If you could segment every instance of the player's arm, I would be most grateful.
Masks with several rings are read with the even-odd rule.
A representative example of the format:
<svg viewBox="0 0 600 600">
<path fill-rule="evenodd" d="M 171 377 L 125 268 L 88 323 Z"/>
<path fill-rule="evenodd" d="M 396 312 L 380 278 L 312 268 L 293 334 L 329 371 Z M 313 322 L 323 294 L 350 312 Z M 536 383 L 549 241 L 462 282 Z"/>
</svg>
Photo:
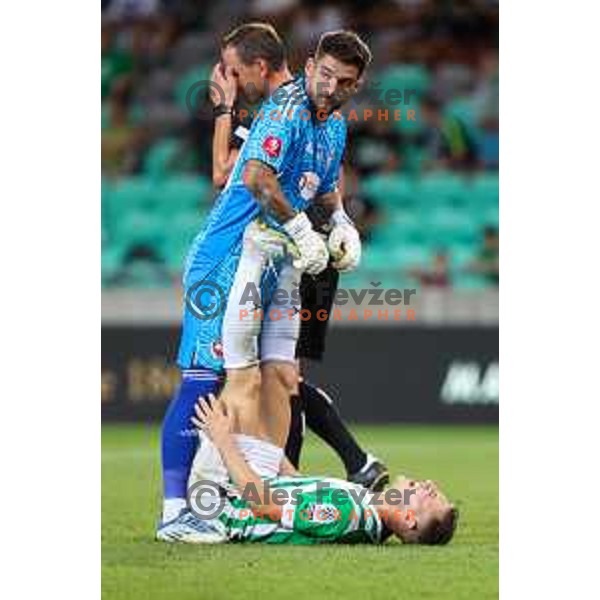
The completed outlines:
<svg viewBox="0 0 600 600">
<path fill-rule="evenodd" d="M 199 429 L 205 432 L 218 450 L 225 465 L 231 479 L 241 493 L 245 490 L 252 490 L 253 499 L 258 497 L 258 501 L 252 503 L 264 510 L 272 517 L 277 519 L 281 517 L 281 507 L 271 502 L 271 495 L 266 491 L 262 480 L 245 459 L 236 444 L 231 433 L 232 423 L 231 417 L 226 411 L 224 403 L 218 400 L 211 394 L 208 398 L 210 402 L 201 397 L 195 405 L 195 415 L 192 419 L 193 424 Z"/>
<path fill-rule="evenodd" d="M 238 150 L 230 148 L 230 142 L 232 130 L 233 108 L 237 92 L 237 83 L 230 68 L 224 68 L 219 62 L 213 69 L 211 76 L 210 96 L 214 106 L 219 108 L 219 113 L 215 118 L 215 124 L 212 148 L 212 174 L 214 187 L 221 187 L 225 184 L 237 157 Z"/>
<path fill-rule="evenodd" d="M 252 159 L 245 162 L 243 173 L 243 181 L 245 185 L 265 210 L 273 214 L 280 223 L 285 224 L 296 216 L 296 212 L 283 193 L 275 172 L 272 167 L 258 160 Z"/>
<path fill-rule="evenodd" d="M 326 268 L 329 257 L 327 248 L 320 236 L 315 232 L 308 218 L 304 212 L 297 213 L 283 193 L 274 168 L 258 159 L 250 159 L 245 162 L 243 173 L 243 180 L 244 184 L 264 210 L 269 212 L 282 224 L 284 229 L 294 242 L 299 252 L 299 257 L 294 260 L 295 267 L 310 274 L 317 274 Z"/>
<path fill-rule="evenodd" d="M 231 134 L 231 126 L 232 118 L 231 114 L 224 114 L 219 116 L 215 120 L 215 126 L 212 150 L 212 174 L 213 184 L 216 188 L 220 188 L 224 186 L 233 168 L 239 152 L 237 149 L 229 147 Z"/>
</svg>

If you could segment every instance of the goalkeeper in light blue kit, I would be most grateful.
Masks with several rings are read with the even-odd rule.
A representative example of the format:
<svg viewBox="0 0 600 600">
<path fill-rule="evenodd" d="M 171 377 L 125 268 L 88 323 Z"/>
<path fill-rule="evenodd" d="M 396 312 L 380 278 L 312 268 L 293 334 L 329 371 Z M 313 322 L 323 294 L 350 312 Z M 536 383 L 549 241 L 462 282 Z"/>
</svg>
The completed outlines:
<svg viewBox="0 0 600 600">
<path fill-rule="evenodd" d="M 296 285 L 302 273 L 317 274 L 326 267 L 332 253 L 334 263 L 351 269 L 360 258 L 360 236 L 344 212 L 337 184 L 346 137 L 346 122 L 336 110 L 357 91 L 360 78 L 371 57 L 367 46 L 352 32 L 332 32 L 323 36 L 333 54 L 319 50 L 307 63 L 306 76 L 283 84 L 273 92 L 254 121 L 225 189 L 221 192 L 203 230 L 194 241 L 185 265 L 184 284 L 186 302 L 178 361 L 183 373 L 181 389 L 170 405 L 163 426 L 162 447 L 164 491 L 163 519 L 156 536 L 160 539 L 175 539 L 180 521 L 190 522 L 186 502 L 187 481 L 198 440 L 188 426 L 196 397 L 219 391 L 225 370 L 226 376 L 221 398 L 232 413 L 236 433 L 254 439 L 271 439 L 277 447 L 284 447 L 289 427 L 289 398 L 297 382 L 295 352 L 298 335 L 300 300 Z M 332 231 L 327 245 L 303 211 L 317 200 L 331 216 Z M 264 321 L 256 318 L 256 297 L 246 298 L 249 283 L 260 290 Z M 275 304 L 266 297 L 276 287 L 286 300 Z M 267 397 L 274 401 L 265 406 L 257 376 L 267 383 Z M 281 318 L 269 318 L 271 306 L 279 309 Z"/>
<path fill-rule="evenodd" d="M 404 543 L 440 545 L 450 542 L 456 528 L 459 513 L 434 482 L 426 480 L 417 481 L 402 477 L 397 478 L 385 494 L 376 495 L 361 486 L 337 479 L 302 476 L 298 474 L 262 478 L 232 437 L 232 420 L 223 402 L 212 397 L 200 398 L 195 408 L 194 425 L 207 434 L 220 454 L 229 481 L 213 481 L 214 490 L 207 489 L 207 481 L 197 482 L 203 497 L 191 498 L 191 504 L 211 528 L 203 532 L 196 532 L 187 540 L 193 543 L 252 542 L 301 545 L 330 543 L 381 544 L 394 534 Z M 264 447 L 264 457 L 270 454 L 269 443 L 263 441 L 258 444 Z M 206 493 L 216 506 L 216 512 L 206 500 Z M 277 471 L 276 459 L 271 466 Z M 189 490 L 196 490 L 193 482 Z M 216 493 L 221 485 L 221 494 Z"/>
</svg>

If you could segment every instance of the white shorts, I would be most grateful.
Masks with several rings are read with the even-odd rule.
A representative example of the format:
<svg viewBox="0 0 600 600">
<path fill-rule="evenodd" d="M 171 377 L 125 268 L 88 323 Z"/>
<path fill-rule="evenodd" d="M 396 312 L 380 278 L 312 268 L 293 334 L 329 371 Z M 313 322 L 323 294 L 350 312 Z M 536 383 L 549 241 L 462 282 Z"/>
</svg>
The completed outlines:
<svg viewBox="0 0 600 600">
<path fill-rule="evenodd" d="M 301 272 L 293 266 L 289 251 L 291 242 L 285 235 L 274 230 L 257 221 L 252 221 L 245 230 L 241 255 L 228 299 L 223 321 L 223 343 L 224 365 L 226 369 L 243 369 L 263 362 L 276 360 L 294 363 L 300 323 L 299 314 L 301 306 L 299 287 Z M 263 280 L 266 274 L 272 276 L 275 282 L 269 298 L 264 298 Z"/>
</svg>

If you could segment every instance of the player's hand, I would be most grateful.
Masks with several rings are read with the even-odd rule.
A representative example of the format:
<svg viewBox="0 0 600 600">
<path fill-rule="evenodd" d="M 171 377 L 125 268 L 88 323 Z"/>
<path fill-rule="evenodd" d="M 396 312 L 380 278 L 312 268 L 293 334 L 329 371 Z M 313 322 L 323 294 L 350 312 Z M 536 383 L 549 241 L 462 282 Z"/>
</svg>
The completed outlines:
<svg viewBox="0 0 600 600">
<path fill-rule="evenodd" d="M 299 255 L 293 262 L 294 267 L 303 272 L 314 275 L 323 271 L 327 266 L 329 258 L 329 253 L 326 244 L 319 234 L 314 230 L 306 214 L 302 212 L 297 215 L 282 226 L 294 242 L 298 251 Z"/>
<path fill-rule="evenodd" d="M 214 107 L 220 104 L 224 104 L 229 107 L 233 107 L 237 94 L 237 81 L 233 74 L 231 67 L 223 67 L 222 63 L 217 63 L 214 67 L 211 76 L 211 82 L 216 85 L 210 85 L 210 97 Z"/>
<path fill-rule="evenodd" d="M 341 272 L 351 271 L 357 268 L 360 262 L 361 254 L 361 243 L 359 234 L 355 227 L 349 223 L 342 223 L 334 226 L 329 236 L 328 241 L 329 252 L 334 260 L 332 266 Z"/>
<path fill-rule="evenodd" d="M 206 433 L 213 443 L 218 446 L 219 442 L 229 437 L 232 430 L 232 421 L 231 417 L 227 412 L 224 402 L 216 400 L 214 394 L 209 394 L 208 399 L 203 397 L 199 397 L 195 406 L 195 415 L 191 420 L 195 427 Z"/>
</svg>

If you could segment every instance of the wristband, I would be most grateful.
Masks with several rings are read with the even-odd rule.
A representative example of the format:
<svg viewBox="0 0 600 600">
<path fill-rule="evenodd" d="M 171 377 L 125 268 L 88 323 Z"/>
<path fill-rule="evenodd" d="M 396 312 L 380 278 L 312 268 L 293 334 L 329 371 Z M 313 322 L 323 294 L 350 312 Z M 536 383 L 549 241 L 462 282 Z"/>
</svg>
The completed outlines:
<svg viewBox="0 0 600 600">
<path fill-rule="evenodd" d="M 219 104 L 213 108 L 213 118 L 217 118 L 223 115 L 233 115 L 233 108 L 224 104 Z"/>
</svg>

